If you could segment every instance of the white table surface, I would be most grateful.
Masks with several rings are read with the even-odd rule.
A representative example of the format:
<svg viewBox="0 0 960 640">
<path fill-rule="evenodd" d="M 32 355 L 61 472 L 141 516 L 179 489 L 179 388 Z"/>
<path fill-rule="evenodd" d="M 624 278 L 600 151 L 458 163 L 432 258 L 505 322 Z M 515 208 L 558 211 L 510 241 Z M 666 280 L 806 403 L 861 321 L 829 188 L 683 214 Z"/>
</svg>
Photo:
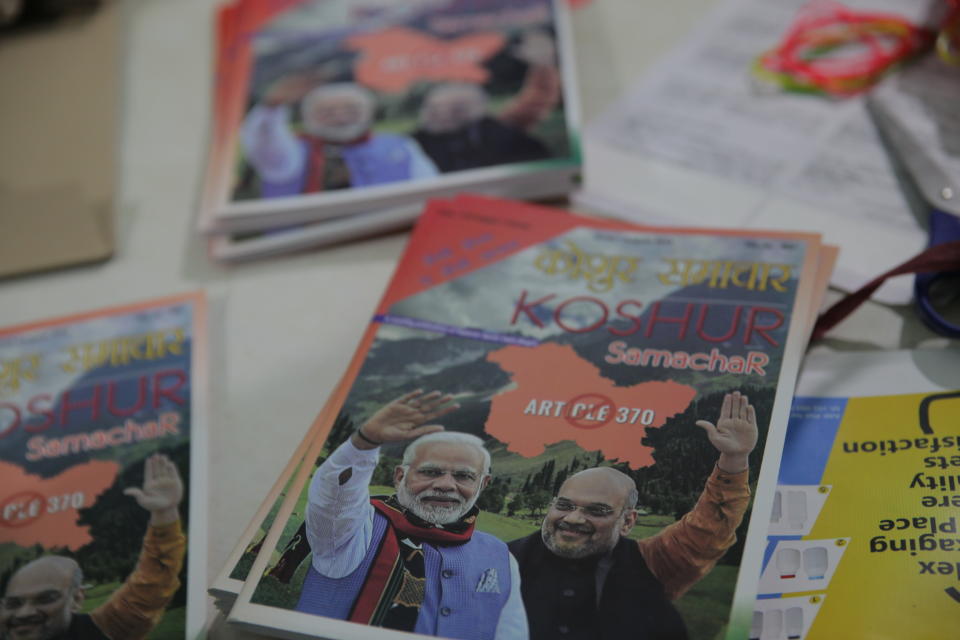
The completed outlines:
<svg viewBox="0 0 960 640">
<path fill-rule="evenodd" d="M 234 267 L 212 264 L 195 229 L 195 210 L 202 181 L 209 117 L 214 0 L 126 0 L 128 19 L 125 71 L 117 255 L 103 264 L 0 282 L 0 324 L 8 325 L 197 289 L 206 289 L 210 300 L 209 533 L 207 564 L 212 579 L 344 369 L 404 247 L 407 233 L 396 233 L 343 246 Z M 588 119 L 616 97 L 618 91 L 687 29 L 713 1 L 639 2 L 635 0 L 599 0 L 575 13 L 574 26 L 583 114 Z M 811 350 L 870 350 L 938 347 L 956 343 L 932 334 L 915 318 L 912 308 L 868 303 Z M 215 617 L 211 609 L 211 638 L 247 638 Z"/>
</svg>

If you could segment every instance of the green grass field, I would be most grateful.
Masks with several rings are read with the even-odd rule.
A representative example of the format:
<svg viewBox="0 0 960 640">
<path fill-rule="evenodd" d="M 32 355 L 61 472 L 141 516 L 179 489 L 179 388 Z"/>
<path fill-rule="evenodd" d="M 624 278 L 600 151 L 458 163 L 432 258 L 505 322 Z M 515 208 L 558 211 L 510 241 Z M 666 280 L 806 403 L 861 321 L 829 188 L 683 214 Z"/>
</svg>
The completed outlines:
<svg viewBox="0 0 960 640">
<path fill-rule="evenodd" d="M 718 565 L 689 591 L 676 601 L 676 605 L 688 627 L 689 637 L 706 640 L 715 640 L 723 637 L 730 611 L 735 582 L 738 568 L 730 565 Z"/>
<path fill-rule="evenodd" d="M 718 566 L 677 601 L 676 605 L 687 625 L 691 638 L 714 640 L 722 637 L 728 616 L 738 568 L 730 566 Z M 507 542 L 527 535 L 539 529 L 543 514 L 535 514 L 525 511 L 512 517 L 481 511 L 478 518 L 477 528 Z M 308 566 L 308 562 L 303 562 L 288 585 L 284 584 L 269 576 L 263 577 L 254 599 L 257 603 L 286 608 L 294 608 L 298 599 L 299 590 Z M 654 535 L 675 520 L 669 515 L 641 515 L 629 537 L 633 539 L 642 539 Z M 300 524 L 302 516 L 293 518 L 287 523 L 280 545 L 281 550 Z M 372 495 L 385 495 L 393 493 L 393 487 L 373 485 L 369 488 Z M 305 514 L 306 496 L 305 491 L 294 510 L 298 514 Z M 279 560 L 279 554 L 275 549 L 272 556 L 272 564 Z"/>
<path fill-rule="evenodd" d="M 81 611 L 86 613 L 91 611 L 106 601 L 115 590 L 120 586 L 121 582 L 113 582 L 111 583 L 94 585 L 86 590 L 86 596 Z"/>
<path fill-rule="evenodd" d="M 481 511 L 478 518 L 477 529 L 488 533 L 508 542 L 526 536 L 540 528 L 538 521 L 527 518 L 508 517 Z"/>
<path fill-rule="evenodd" d="M 666 515 L 639 515 L 635 526 L 628 537 L 637 540 L 649 537 L 656 534 L 665 527 L 676 521 L 673 517 Z"/>
<path fill-rule="evenodd" d="M 150 640 L 179 640 L 184 637 L 186 621 L 186 607 L 180 606 L 166 611 L 160 621 L 147 637 Z M 86 590 L 86 597 L 81 612 L 88 613 L 107 601 L 114 592 L 122 585 L 119 581 L 110 583 L 94 585 Z"/>
</svg>

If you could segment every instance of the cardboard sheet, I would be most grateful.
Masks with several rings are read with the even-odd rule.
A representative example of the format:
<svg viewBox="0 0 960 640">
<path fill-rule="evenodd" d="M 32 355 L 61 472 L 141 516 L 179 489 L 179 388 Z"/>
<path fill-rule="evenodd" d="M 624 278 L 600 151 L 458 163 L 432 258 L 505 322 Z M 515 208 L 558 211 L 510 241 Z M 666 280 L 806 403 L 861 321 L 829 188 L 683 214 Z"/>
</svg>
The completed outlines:
<svg viewBox="0 0 960 640">
<path fill-rule="evenodd" d="M 0 32 L 0 141 L 0 240 L 0 277 L 106 259 L 113 254 L 113 218 L 115 191 L 117 185 L 120 101 L 121 3 L 106 1 L 92 13 L 70 17 L 52 24 Z"/>
</svg>

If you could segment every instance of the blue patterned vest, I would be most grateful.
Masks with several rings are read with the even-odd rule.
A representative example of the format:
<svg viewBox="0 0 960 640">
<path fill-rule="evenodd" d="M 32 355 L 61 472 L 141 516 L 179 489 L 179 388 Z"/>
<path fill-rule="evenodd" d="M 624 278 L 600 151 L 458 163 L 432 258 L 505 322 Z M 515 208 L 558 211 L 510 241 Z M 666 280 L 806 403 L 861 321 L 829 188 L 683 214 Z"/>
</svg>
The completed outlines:
<svg viewBox="0 0 960 640">
<path fill-rule="evenodd" d="M 429 543 L 423 543 L 426 591 L 414 631 L 423 634 L 463 640 L 485 640 L 494 638 L 501 611 L 513 587 L 510 578 L 509 551 L 502 541 L 486 533 L 474 531 L 470 541 L 462 545 L 436 546 Z M 389 525 L 388 519 L 377 511 L 374 515 L 372 540 L 360 565 L 350 574 L 342 578 L 329 578 L 316 571 L 311 563 L 304 581 L 296 610 L 337 619 L 347 619 L 364 582 L 379 545 Z"/>
<path fill-rule="evenodd" d="M 350 171 L 351 187 L 369 186 L 411 180 L 411 155 L 410 146 L 416 143 L 405 137 L 387 133 L 377 133 L 368 140 L 362 143 L 342 147 L 343 158 Z"/>
</svg>

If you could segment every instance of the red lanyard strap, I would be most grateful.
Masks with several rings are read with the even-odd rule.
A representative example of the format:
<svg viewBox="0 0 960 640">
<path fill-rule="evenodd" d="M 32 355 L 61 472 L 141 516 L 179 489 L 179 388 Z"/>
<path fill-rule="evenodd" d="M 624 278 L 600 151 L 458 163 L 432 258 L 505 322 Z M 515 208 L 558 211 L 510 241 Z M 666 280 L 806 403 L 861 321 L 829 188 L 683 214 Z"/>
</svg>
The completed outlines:
<svg viewBox="0 0 960 640">
<path fill-rule="evenodd" d="M 953 241 L 931 247 L 903 263 L 872 280 L 858 290 L 841 299 L 820 315 L 813 331 L 812 340 L 818 340 L 867 300 L 888 278 L 903 274 L 960 271 L 960 241 Z"/>
</svg>

